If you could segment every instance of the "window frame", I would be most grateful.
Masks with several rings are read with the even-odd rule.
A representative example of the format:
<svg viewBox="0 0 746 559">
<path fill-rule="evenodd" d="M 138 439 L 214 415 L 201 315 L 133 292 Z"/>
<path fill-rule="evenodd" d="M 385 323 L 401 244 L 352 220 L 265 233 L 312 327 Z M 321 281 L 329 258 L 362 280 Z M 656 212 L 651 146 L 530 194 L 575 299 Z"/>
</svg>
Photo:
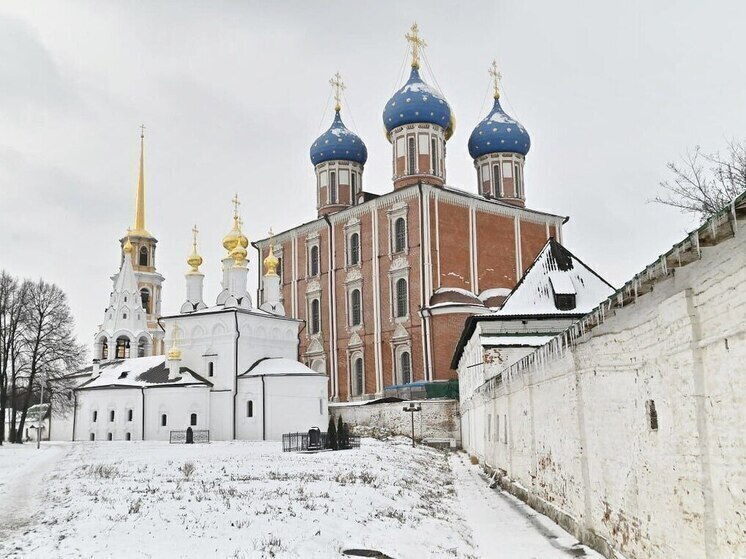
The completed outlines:
<svg viewBox="0 0 746 559">
<path fill-rule="evenodd" d="M 393 299 L 394 305 L 394 318 L 407 318 L 409 315 L 409 300 L 408 279 L 404 277 L 399 277 L 394 280 L 394 295 Z M 399 289 L 401 285 L 404 285 L 403 289 Z"/>
<path fill-rule="evenodd" d="M 254 411 L 253 400 L 247 400 L 246 411 L 246 417 L 249 418 L 253 418 L 254 416 Z"/>
<path fill-rule="evenodd" d="M 362 297 L 361 288 L 355 287 L 350 290 L 349 301 L 350 308 L 349 319 L 349 323 L 351 327 L 361 326 L 363 321 L 362 314 Z M 357 301 L 355 300 L 357 293 Z"/>
<path fill-rule="evenodd" d="M 393 219 L 393 234 L 392 253 L 396 254 L 404 252 L 408 249 L 408 238 L 407 232 L 408 226 L 406 218 L 403 216 L 398 216 Z M 402 230 L 399 232 L 399 224 L 402 223 Z"/>
<path fill-rule="evenodd" d="M 308 269 L 309 277 L 319 277 L 321 265 L 320 249 L 318 244 L 314 244 L 309 247 L 309 257 Z"/>
<path fill-rule="evenodd" d="M 315 335 L 321 333 L 322 323 L 320 303 L 320 298 L 314 297 L 309 302 L 309 331 L 311 335 Z"/>
<path fill-rule="evenodd" d="M 417 141 L 415 136 L 408 136 L 407 139 L 406 150 L 407 148 L 407 174 L 412 175 L 417 174 Z"/>
<path fill-rule="evenodd" d="M 348 237 L 348 247 L 347 256 L 348 266 L 361 266 L 361 240 L 359 231 L 353 231 Z"/>
</svg>

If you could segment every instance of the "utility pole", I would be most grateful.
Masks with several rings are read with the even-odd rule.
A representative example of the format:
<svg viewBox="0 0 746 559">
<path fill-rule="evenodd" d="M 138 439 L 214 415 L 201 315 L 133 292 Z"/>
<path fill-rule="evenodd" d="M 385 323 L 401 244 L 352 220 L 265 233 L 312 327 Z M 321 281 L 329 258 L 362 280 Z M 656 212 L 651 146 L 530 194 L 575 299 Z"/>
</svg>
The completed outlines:
<svg viewBox="0 0 746 559">
<path fill-rule="evenodd" d="M 40 395 L 39 409 L 37 417 L 37 449 L 40 449 L 41 434 L 42 422 L 42 409 L 44 390 L 44 379 L 43 375 L 40 375 L 40 382 L 41 386 Z"/>
<path fill-rule="evenodd" d="M 411 414 L 412 443 L 413 449 L 415 446 L 415 441 L 414 418 L 414 412 L 421 412 L 421 405 L 410 401 L 409 406 L 404 407 L 403 410 Z"/>
</svg>

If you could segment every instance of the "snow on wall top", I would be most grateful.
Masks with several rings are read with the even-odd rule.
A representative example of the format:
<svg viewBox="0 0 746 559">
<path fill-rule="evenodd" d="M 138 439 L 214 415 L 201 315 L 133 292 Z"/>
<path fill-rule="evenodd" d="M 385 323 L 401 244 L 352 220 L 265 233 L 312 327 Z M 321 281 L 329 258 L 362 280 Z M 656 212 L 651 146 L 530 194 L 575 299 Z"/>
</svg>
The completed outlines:
<svg viewBox="0 0 746 559">
<path fill-rule="evenodd" d="M 315 371 L 300 362 L 286 358 L 263 358 L 255 363 L 241 376 L 290 375 L 304 375 L 323 376 L 322 374 Z"/>
<path fill-rule="evenodd" d="M 79 387 L 79 389 L 101 388 L 115 386 L 140 388 L 141 387 L 173 385 L 172 386 L 200 384 L 210 385 L 209 382 L 186 367 L 180 367 L 178 378 L 169 381 L 169 373 L 166 361 L 166 357 L 161 355 L 110 361 L 102 363 L 99 370 L 100 374 L 96 376 L 91 375 L 91 379 Z"/>
<path fill-rule="evenodd" d="M 554 314 L 581 315 L 590 312 L 602 301 L 606 299 L 614 293 L 614 288 L 565 248 L 552 238 L 547 243 L 498 311 L 497 315 L 531 315 Z M 568 310 L 559 310 L 555 303 L 554 294 L 576 294 L 576 306 Z"/>
</svg>

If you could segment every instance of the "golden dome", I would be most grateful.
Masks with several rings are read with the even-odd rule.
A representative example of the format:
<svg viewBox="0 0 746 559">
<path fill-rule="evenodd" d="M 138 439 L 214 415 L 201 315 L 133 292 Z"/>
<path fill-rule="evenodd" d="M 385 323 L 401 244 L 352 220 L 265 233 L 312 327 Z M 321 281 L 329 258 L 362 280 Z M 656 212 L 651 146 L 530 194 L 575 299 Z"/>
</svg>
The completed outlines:
<svg viewBox="0 0 746 559">
<path fill-rule="evenodd" d="M 247 252 L 246 248 L 241 245 L 242 244 L 237 244 L 233 250 L 231 250 L 230 255 L 233 259 L 236 265 L 240 265 L 246 262 Z"/>
<path fill-rule="evenodd" d="M 456 118 L 454 113 L 453 110 L 451 112 L 450 121 L 448 126 L 445 131 L 445 139 L 446 141 L 450 139 L 453 134 L 455 130 L 456 124 Z"/>
<path fill-rule="evenodd" d="M 242 233 L 241 233 L 238 240 L 240 245 L 245 249 L 247 249 L 249 244 L 249 241 L 247 237 Z"/>
<path fill-rule="evenodd" d="M 130 256 L 133 252 L 134 248 L 130 241 L 129 236 L 129 230 L 128 233 L 127 239 L 124 245 L 123 246 L 123 252 L 126 254 L 130 254 Z"/>
<path fill-rule="evenodd" d="M 174 341 L 174 346 L 169 350 L 167 356 L 168 356 L 168 360 L 180 360 L 181 358 L 181 351 L 177 346 L 176 348 L 175 343 Z"/>
<path fill-rule="evenodd" d="M 194 249 L 192 253 L 187 260 L 188 265 L 192 268 L 190 272 L 199 272 L 199 267 L 203 262 L 202 257 Z"/>
<path fill-rule="evenodd" d="M 263 263 L 265 268 L 265 276 L 278 276 L 277 271 L 279 264 L 279 260 L 274 254 L 273 250 L 273 246 L 271 243 L 269 246 L 269 252 L 268 256 L 264 259 Z"/>
<path fill-rule="evenodd" d="M 229 233 L 223 238 L 223 246 L 229 253 L 236 247 L 239 242 L 241 235 L 241 233 L 237 217 L 234 217 L 233 227 Z"/>
</svg>

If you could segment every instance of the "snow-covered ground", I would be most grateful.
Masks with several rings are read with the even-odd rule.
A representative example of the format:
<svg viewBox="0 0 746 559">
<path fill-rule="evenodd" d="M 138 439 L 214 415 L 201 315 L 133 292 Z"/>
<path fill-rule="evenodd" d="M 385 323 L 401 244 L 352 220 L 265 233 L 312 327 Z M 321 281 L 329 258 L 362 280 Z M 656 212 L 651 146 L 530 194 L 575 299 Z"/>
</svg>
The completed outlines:
<svg viewBox="0 0 746 559">
<path fill-rule="evenodd" d="M 373 549 L 395 559 L 436 557 L 487 558 L 566 558 L 583 553 L 571 536 L 512 497 L 489 489 L 478 468 L 465 461 L 465 454 L 454 455 L 426 448 L 412 449 L 406 439 L 383 442 L 365 438 L 359 450 L 310 454 L 283 454 L 280 444 L 231 442 L 189 446 L 146 442 L 45 444 L 39 452 L 32 445 L 0 447 L 0 557 L 253 557 L 339 558 L 346 549 Z M 588 557 L 601 557 L 587 550 Z"/>
</svg>

